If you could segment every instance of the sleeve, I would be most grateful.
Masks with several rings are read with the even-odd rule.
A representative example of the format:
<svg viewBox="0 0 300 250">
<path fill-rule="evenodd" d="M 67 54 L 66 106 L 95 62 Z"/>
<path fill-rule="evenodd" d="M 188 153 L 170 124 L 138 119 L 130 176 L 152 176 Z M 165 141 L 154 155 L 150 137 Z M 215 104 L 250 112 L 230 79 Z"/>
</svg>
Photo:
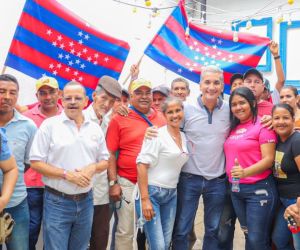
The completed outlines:
<svg viewBox="0 0 300 250">
<path fill-rule="evenodd" d="M 272 130 L 267 129 L 269 128 L 264 128 L 262 127 L 259 134 L 259 143 L 260 145 L 268 143 L 277 143 L 277 137 L 274 131 Z"/>
<path fill-rule="evenodd" d="M 292 145 L 291 145 L 293 157 L 295 158 L 300 155 L 300 136 L 296 136 L 298 137 L 296 139 L 292 141 Z M 294 132 L 297 133 L 299 132 Z"/>
<path fill-rule="evenodd" d="M 1 143 L 1 144 L 0 161 L 4 161 L 10 158 L 12 154 L 11 153 L 10 148 L 9 150 L 7 138 L 3 130 L 4 129 L 0 129 Z"/>
<path fill-rule="evenodd" d="M 43 123 L 35 135 L 31 146 L 29 158 L 31 162 L 31 160 L 35 160 L 40 161 L 47 162 L 47 157 L 49 152 L 51 139 L 50 137 L 49 128 L 46 127 L 46 123 Z"/>
<path fill-rule="evenodd" d="M 271 95 L 272 99 L 272 103 L 275 105 L 279 103 L 280 103 L 280 94 L 276 88 L 275 87 Z"/>
<path fill-rule="evenodd" d="M 149 164 L 150 166 L 154 166 L 156 165 L 158 161 L 158 157 L 160 149 L 160 142 L 159 138 L 154 138 L 152 139 L 148 139 L 144 140 L 141 150 L 137 158 L 136 162 L 137 164 L 140 163 Z"/>
<path fill-rule="evenodd" d="M 29 131 L 28 138 L 29 136 L 28 141 L 26 145 L 25 152 L 25 157 L 24 161 L 26 164 L 30 164 L 29 156 L 30 152 L 30 151 L 34 137 L 37 131 L 37 128 L 35 124 L 31 121 L 30 120 L 28 131 Z"/>
<path fill-rule="evenodd" d="M 120 132 L 119 125 L 116 119 L 113 118 L 109 124 L 107 131 L 106 138 L 106 143 L 108 150 L 115 152 L 116 151 L 119 149 L 120 136 Z"/>
</svg>

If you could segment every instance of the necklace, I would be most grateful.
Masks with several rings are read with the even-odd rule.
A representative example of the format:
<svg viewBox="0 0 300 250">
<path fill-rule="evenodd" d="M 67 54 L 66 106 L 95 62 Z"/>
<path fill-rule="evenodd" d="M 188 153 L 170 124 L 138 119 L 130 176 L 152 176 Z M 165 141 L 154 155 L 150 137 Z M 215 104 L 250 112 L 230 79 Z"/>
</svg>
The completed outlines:
<svg viewBox="0 0 300 250">
<path fill-rule="evenodd" d="M 180 133 L 179 131 L 179 135 L 175 136 L 173 136 L 169 130 L 168 128 L 168 131 L 170 135 L 176 144 L 181 150 L 182 148 L 182 142 Z"/>
</svg>

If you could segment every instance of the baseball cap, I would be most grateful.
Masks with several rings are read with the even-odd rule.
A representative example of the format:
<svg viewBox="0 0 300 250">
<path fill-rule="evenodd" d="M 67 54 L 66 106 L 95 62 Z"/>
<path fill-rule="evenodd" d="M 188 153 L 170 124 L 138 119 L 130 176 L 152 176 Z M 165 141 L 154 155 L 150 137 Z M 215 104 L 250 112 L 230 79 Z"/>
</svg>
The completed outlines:
<svg viewBox="0 0 300 250">
<path fill-rule="evenodd" d="M 55 89 L 58 89 L 59 87 L 58 83 L 56 79 L 52 77 L 45 76 L 37 80 L 36 85 L 36 90 L 38 91 L 41 87 L 46 86 L 48 86 Z"/>
<path fill-rule="evenodd" d="M 263 76 L 261 72 L 254 68 L 252 68 L 247 71 L 245 73 L 243 77 L 243 81 L 244 80 L 251 74 L 258 76 L 264 83 L 264 79 Z"/>
<path fill-rule="evenodd" d="M 170 96 L 169 95 L 169 91 L 170 92 L 169 88 L 165 86 L 160 86 L 162 85 L 155 87 L 154 87 L 152 91 L 152 93 L 158 92 L 165 96 L 166 97 Z"/>
<path fill-rule="evenodd" d="M 122 93 L 122 89 L 120 84 L 119 84 L 117 80 L 109 76 L 105 75 L 101 77 L 98 82 L 98 86 L 102 87 L 103 89 L 113 96 L 120 98 Z"/>
<path fill-rule="evenodd" d="M 149 88 L 152 89 L 152 85 L 150 81 L 143 79 L 139 78 L 141 79 L 137 79 L 133 81 L 132 81 L 129 87 L 129 91 L 132 92 L 133 92 L 139 88 L 144 86 Z"/>
<path fill-rule="evenodd" d="M 232 75 L 230 79 L 230 84 L 231 86 L 233 82 L 237 79 L 242 79 L 243 81 L 243 75 L 239 73 L 236 73 Z"/>
</svg>

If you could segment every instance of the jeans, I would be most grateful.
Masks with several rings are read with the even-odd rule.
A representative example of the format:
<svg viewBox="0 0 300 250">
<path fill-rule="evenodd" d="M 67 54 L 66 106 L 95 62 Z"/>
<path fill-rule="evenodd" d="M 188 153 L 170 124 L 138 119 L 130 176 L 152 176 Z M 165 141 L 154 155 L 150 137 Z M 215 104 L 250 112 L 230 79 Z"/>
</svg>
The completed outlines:
<svg viewBox="0 0 300 250">
<path fill-rule="evenodd" d="M 240 184 L 240 192 L 233 192 L 231 193 L 233 205 L 241 226 L 243 233 L 244 231 L 246 242 L 246 250 L 271 250 L 270 230 L 272 221 L 273 220 L 277 203 L 277 191 L 274 182 L 273 177 L 269 176 L 268 178 L 252 184 Z"/>
<path fill-rule="evenodd" d="M 45 190 L 44 197 L 43 220 L 43 227 L 44 249 L 47 250 L 85 250 L 87 249 L 91 234 L 93 215 L 93 196 L 92 191 L 84 198 L 79 201 L 76 201 L 53 194 Z"/>
<path fill-rule="evenodd" d="M 222 212 L 224 206 L 226 189 L 225 182 L 225 175 L 218 178 L 207 180 L 204 177 L 187 173 L 181 173 L 177 189 L 178 195 L 177 211 L 173 235 L 173 249 L 178 250 L 185 250 L 189 249 L 189 240 L 188 236 L 191 231 L 198 207 L 200 196 L 203 195 L 204 209 L 204 221 L 205 231 L 202 249 L 207 250 L 220 250 L 218 240 L 218 229 Z"/>
<path fill-rule="evenodd" d="M 226 197 L 224 206 L 224 210 L 223 210 L 219 227 L 218 235 L 219 243 L 220 248 L 226 250 L 232 250 L 233 248 L 233 241 L 234 237 L 235 225 L 237 217 L 232 203 L 231 194 L 231 188 L 228 180 L 226 180 Z"/>
<path fill-rule="evenodd" d="M 28 196 L 27 197 L 29 209 L 30 216 L 29 233 L 29 250 L 35 250 L 39 235 L 41 226 L 43 210 L 43 200 L 44 188 L 27 188 L 27 192 Z"/>
<path fill-rule="evenodd" d="M 15 223 L 11 237 L 9 241 L 6 245 L 7 249 L 10 250 L 28 250 L 29 234 L 29 212 L 28 205 L 26 197 L 20 204 L 14 207 L 4 209 L 4 212 L 6 212 L 10 213 L 15 222 Z M 2 247 L 0 244 L 0 249 L 2 249 Z"/>
<path fill-rule="evenodd" d="M 272 239 L 277 249 L 278 250 L 292 250 L 295 248 L 295 250 L 299 250 L 300 248 L 300 233 L 294 234 L 291 233 L 287 226 L 287 222 L 283 217 L 285 209 L 290 205 L 296 203 L 296 199 L 294 199 L 280 198 L 280 206 L 278 211 L 277 212 L 274 226 L 272 235 Z M 293 237 L 294 248 L 293 247 L 291 239 Z"/>
<path fill-rule="evenodd" d="M 149 185 L 148 189 L 150 200 L 152 204 L 153 209 L 155 212 L 155 217 L 151 221 L 147 221 L 144 225 L 144 229 L 149 247 L 150 250 L 168 250 L 170 246 L 175 218 L 176 213 L 177 193 L 176 188 L 171 189 L 165 188 Z M 138 217 L 142 217 L 141 211 L 140 200 L 137 200 L 135 204 Z"/>
</svg>

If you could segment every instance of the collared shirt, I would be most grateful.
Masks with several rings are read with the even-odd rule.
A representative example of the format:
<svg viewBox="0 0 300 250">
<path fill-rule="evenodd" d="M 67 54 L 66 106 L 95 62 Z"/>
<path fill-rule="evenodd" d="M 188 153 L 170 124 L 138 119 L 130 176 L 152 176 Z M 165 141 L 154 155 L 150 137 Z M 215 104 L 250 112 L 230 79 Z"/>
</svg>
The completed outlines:
<svg viewBox="0 0 300 250">
<path fill-rule="evenodd" d="M 5 128 L 8 141 L 9 148 L 10 148 L 14 157 L 15 157 L 19 172 L 17 182 L 12 196 L 9 203 L 8 202 L 7 208 L 14 207 L 18 205 L 25 199 L 27 195 L 26 188 L 24 181 L 24 175 L 25 163 L 29 164 L 29 155 L 30 149 L 34 136 L 36 132 L 37 128 L 33 121 L 14 110 L 14 117 L 2 128 Z M 3 183 L 3 176 L 1 171 L 0 173 L 0 187 Z"/>
<path fill-rule="evenodd" d="M 108 160 L 108 154 L 103 133 L 99 125 L 87 119 L 85 119 L 79 130 L 74 121 L 69 119 L 63 111 L 60 115 L 46 119 L 41 126 L 35 137 L 30 154 L 30 161 L 41 161 L 56 167 L 71 171 L 79 170 L 90 164 L 98 162 L 102 160 Z M 51 178 L 44 176 L 43 179 L 45 185 L 49 186 L 59 191 L 69 194 L 76 194 L 88 192 L 92 186 L 92 182 L 90 186 L 83 188 L 66 180 L 57 178 Z"/>
<path fill-rule="evenodd" d="M 25 183 L 28 189 L 33 187 L 36 188 L 40 188 L 44 187 L 44 183 L 42 181 L 42 175 L 36 171 L 31 168 L 30 168 L 25 172 L 24 177 Z M 40 111 L 40 104 L 36 104 L 33 108 L 23 113 L 23 115 L 33 120 L 37 126 L 37 127 L 41 127 L 40 126 L 45 119 L 50 118 L 46 116 Z M 58 115 L 63 111 L 63 107 L 59 104 L 57 106 L 57 115 Z"/>
<path fill-rule="evenodd" d="M 46 116 L 40 111 L 40 104 L 36 104 L 32 109 L 28 110 L 27 111 L 23 113 L 23 115 L 33 120 L 35 123 L 37 127 L 41 127 L 40 126 L 45 119 L 50 118 Z M 58 111 L 57 109 L 57 114 L 59 114 L 63 111 L 63 107 L 59 104 L 57 105 Z"/>
<path fill-rule="evenodd" d="M 107 171 L 106 170 L 101 173 L 96 174 L 95 176 L 94 183 L 93 187 L 94 205 L 99 205 L 108 204 L 109 202 L 109 194 L 108 196 L 109 189 L 107 173 Z M 98 124 L 100 123 L 100 122 L 96 114 L 92 105 L 94 103 L 91 103 L 88 108 L 83 111 L 86 119 L 88 119 Z M 101 124 L 101 128 L 105 136 L 107 127 L 106 126 L 102 126 L 104 122 L 105 117 L 107 117 L 107 115 L 105 115 Z"/>
<path fill-rule="evenodd" d="M 0 132 L 1 144 L 0 161 L 4 161 L 9 159 L 11 156 L 12 155 L 10 150 L 8 146 L 8 143 L 7 138 L 5 134 L 6 133 L 5 129 L 1 128 L 0 127 Z"/>
<path fill-rule="evenodd" d="M 183 130 L 187 138 L 187 144 L 190 157 L 188 161 L 182 169 L 183 172 L 200 175 L 209 180 L 221 176 L 225 171 L 225 158 L 223 150 L 223 146 L 229 132 L 230 126 L 230 118 L 229 105 L 225 102 L 219 99 L 218 103 L 211 114 L 199 97 L 198 100 L 193 104 L 184 103 L 184 110 L 185 114 L 184 119 Z"/>
</svg>

